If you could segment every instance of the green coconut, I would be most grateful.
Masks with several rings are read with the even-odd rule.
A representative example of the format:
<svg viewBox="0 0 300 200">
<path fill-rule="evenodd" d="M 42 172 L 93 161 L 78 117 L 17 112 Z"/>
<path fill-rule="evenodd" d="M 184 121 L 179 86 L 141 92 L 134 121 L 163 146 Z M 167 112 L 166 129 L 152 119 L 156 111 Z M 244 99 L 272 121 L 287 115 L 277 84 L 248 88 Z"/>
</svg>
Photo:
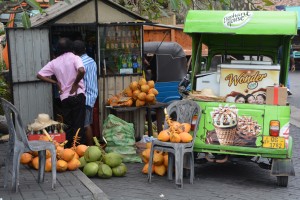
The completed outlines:
<svg viewBox="0 0 300 200">
<path fill-rule="evenodd" d="M 94 162 L 98 164 L 98 166 L 99 166 L 104 163 L 101 161 L 96 161 Z"/>
<path fill-rule="evenodd" d="M 87 176 L 89 177 L 93 177 L 97 174 L 99 167 L 100 166 L 96 163 L 94 162 L 90 162 L 86 164 L 83 169 L 83 173 Z"/>
<path fill-rule="evenodd" d="M 87 162 L 92 162 L 100 160 L 100 159 L 102 155 L 100 148 L 97 146 L 91 146 L 89 147 L 88 147 L 84 154 L 84 157 Z"/>
<path fill-rule="evenodd" d="M 83 168 L 87 163 L 84 157 L 85 156 L 83 156 L 79 158 L 80 164 L 79 168 Z"/>
<path fill-rule="evenodd" d="M 108 178 L 112 177 L 112 170 L 108 165 L 104 164 L 100 164 L 99 167 L 98 173 L 98 177 L 103 178 Z"/>
<path fill-rule="evenodd" d="M 125 176 L 126 172 L 127 172 L 127 168 L 125 164 L 121 163 L 119 166 L 112 168 L 112 172 L 114 176 L 118 177 Z"/>
<path fill-rule="evenodd" d="M 107 153 L 104 157 L 104 163 L 111 167 L 112 168 L 119 166 L 122 162 L 122 158 L 121 154 L 113 152 L 109 153 Z"/>
<path fill-rule="evenodd" d="M 127 171 L 127 166 L 123 163 L 121 163 L 120 166 L 123 167 L 123 168 L 125 172 L 126 175 Z"/>
</svg>

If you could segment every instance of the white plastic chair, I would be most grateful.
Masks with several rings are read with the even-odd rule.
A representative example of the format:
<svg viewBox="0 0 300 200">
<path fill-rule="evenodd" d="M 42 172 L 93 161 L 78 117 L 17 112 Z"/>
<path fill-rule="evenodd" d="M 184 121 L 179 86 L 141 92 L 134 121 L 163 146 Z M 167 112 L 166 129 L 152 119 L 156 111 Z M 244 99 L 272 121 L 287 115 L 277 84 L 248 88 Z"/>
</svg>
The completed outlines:
<svg viewBox="0 0 300 200">
<path fill-rule="evenodd" d="M 4 110 L 9 130 L 9 144 L 8 153 L 6 154 L 5 163 L 4 185 L 5 189 L 7 187 L 9 168 L 11 157 L 13 157 L 12 162 L 13 162 L 12 171 L 12 188 L 16 193 L 18 190 L 19 180 L 19 176 L 20 158 L 23 152 L 27 152 L 34 151 L 38 151 L 39 159 L 38 181 L 39 183 L 44 181 L 45 166 L 46 158 L 46 152 L 47 148 L 51 153 L 52 173 L 52 189 L 55 190 L 56 178 L 56 152 L 54 143 L 43 141 L 28 141 L 26 134 L 26 129 L 23 123 L 20 115 L 15 106 L 6 100 L 0 97 L 3 110 Z"/>
<path fill-rule="evenodd" d="M 167 112 L 170 116 L 172 113 L 176 113 L 177 118 L 171 120 L 175 120 L 181 123 L 188 123 L 192 124 L 193 117 L 197 114 L 197 118 L 194 130 L 193 131 L 193 140 L 188 143 L 180 143 L 164 142 L 157 140 L 152 141 L 152 145 L 150 154 L 148 172 L 148 182 L 151 183 L 152 173 L 152 165 L 153 161 L 154 151 L 157 150 L 165 152 L 168 152 L 168 179 L 171 180 L 173 179 L 173 167 L 174 169 L 173 163 L 175 158 L 175 183 L 178 188 L 183 188 L 183 169 L 184 155 L 187 153 L 190 166 L 190 184 L 193 184 L 194 176 L 194 157 L 193 150 L 194 142 L 198 128 L 201 116 L 201 110 L 198 104 L 191 100 L 179 100 L 181 101 L 176 101 L 170 104 L 167 108 Z M 165 129 L 169 128 L 165 119 L 164 128 Z"/>
</svg>

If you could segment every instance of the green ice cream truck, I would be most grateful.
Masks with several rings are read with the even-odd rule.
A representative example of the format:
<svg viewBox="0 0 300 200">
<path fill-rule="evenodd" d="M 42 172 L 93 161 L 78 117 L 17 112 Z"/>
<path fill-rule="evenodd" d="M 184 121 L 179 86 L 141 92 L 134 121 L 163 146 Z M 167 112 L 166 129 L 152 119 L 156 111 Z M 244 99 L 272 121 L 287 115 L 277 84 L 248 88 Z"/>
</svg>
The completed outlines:
<svg viewBox="0 0 300 200">
<path fill-rule="evenodd" d="M 288 186 L 288 177 L 295 175 L 292 159 L 293 139 L 289 134 L 290 107 L 287 101 L 287 90 L 286 86 L 289 66 L 291 40 L 297 33 L 297 13 L 293 12 L 263 11 L 213 11 L 193 10 L 188 12 L 183 31 L 192 37 L 192 54 L 191 91 L 188 97 L 198 102 L 202 109 L 202 115 L 198 132 L 194 144 L 194 152 L 211 162 L 222 163 L 240 158 L 251 160 L 258 163 L 264 163 L 264 168 L 269 168 L 272 175 L 277 177 L 277 184 L 284 187 Z M 208 47 L 208 55 L 205 59 L 201 55 L 203 44 Z M 215 58 L 219 58 L 219 62 L 215 62 Z M 203 65 L 202 60 L 208 61 Z"/>
</svg>

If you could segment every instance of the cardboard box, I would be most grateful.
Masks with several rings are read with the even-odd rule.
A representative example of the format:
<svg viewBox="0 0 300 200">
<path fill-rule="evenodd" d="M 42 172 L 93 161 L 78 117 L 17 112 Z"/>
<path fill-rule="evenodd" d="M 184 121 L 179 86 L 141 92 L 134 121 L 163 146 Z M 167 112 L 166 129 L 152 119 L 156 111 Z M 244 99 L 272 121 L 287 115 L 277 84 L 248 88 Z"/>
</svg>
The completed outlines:
<svg viewBox="0 0 300 200">
<path fill-rule="evenodd" d="M 273 105 L 278 105 L 285 106 L 287 103 L 287 89 L 286 87 L 282 87 L 270 86 L 266 88 L 266 104 Z"/>
<path fill-rule="evenodd" d="M 66 139 L 66 134 L 64 133 L 56 133 L 54 134 L 49 134 L 53 140 L 54 140 L 60 143 L 65 141 Z M 29 141 L 35 140 L 39 140 L 40 136 L 44 134 L 30 134 L 30 132 L 27 136 Z"/>
</svg>

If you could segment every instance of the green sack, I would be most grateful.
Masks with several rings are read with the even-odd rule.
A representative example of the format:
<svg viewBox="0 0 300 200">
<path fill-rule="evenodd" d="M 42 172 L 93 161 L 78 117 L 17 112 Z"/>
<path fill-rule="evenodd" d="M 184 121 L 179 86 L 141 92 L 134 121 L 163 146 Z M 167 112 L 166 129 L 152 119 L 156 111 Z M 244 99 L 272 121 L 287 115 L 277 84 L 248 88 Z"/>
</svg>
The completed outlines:
<svg viewBox="0 0 300 200">
<path fill-rule="evenodd" d="M 122 162 L 125 163 L 142 163 L 142 160 L 140 156 L 136 154 L 123 154 L 122 157 L 123 158 Z"/>
<path fill-rule="evenodd" d="M 109 128 L 119 126 L 125 125 L 129 122 L 127 122 L 119 118 L 112 114 L 109 114 L 107 118 L 104 121 L 103 127 L 105 128 Z"/>
<path fill-rule="evenodd" d="M 110 114 L 106 120 L 105 121 L 103 129 L 103 136 L 106 140 L 107 142 L 107 146 L 114 146 L 116 145 L 121 146 L 125 146 L 134 145 L 135 143 L 135 134 L 134 127 L 132 123 L 129 123 L 115 116 Z"/>
<path fill-rule="evenodd" d="M 135 146 L 107 146 L 105 149 L 105 151 L 109 153 L 110 152 L 115 152 L 121 154 L 136 154 L 136 150 Z"/>
</svg>

